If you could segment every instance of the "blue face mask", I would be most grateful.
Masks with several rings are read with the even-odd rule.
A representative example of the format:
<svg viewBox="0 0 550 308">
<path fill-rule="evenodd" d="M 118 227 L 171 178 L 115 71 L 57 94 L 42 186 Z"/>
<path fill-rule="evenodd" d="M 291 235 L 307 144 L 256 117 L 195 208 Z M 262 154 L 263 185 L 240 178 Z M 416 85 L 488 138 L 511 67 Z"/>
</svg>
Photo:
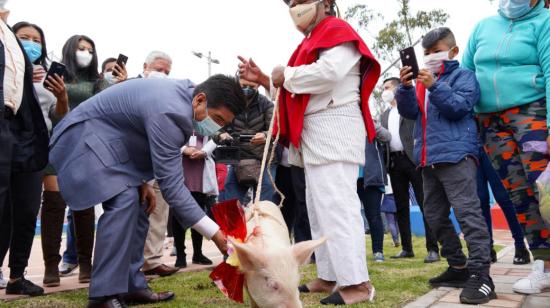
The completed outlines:
<svg viewBox="0 0 550 308">
<path fill-rule="evenodd" d="M 42 54 L 42 46 L 39 44 L 35 42 L 28 40 L 21 40 L 21 43 L 27 55 L 31 62 L 32 63 L 33 63 L 38 59 L 39 59 Z"/>
<path fill-rule="evenodd" d="M 193 126 L 196 133 L 203 136 L 210 136 L 219 131 L 222 127 L 218 124 L 209 116 L 207 116 L 204 120 L 200 121 L 193 119 Z M 208 114 L 207 109 L 206 112 Z"/>
<path fill-rule="evenodd" d="M 505 16 L 511 19 L 515 19 L 524 16 L 529 13 L 532 8 L 530 4 L 532 2 L 529 0 L 500 0 L 499 8 L 501 13 Z"/>
</svg>

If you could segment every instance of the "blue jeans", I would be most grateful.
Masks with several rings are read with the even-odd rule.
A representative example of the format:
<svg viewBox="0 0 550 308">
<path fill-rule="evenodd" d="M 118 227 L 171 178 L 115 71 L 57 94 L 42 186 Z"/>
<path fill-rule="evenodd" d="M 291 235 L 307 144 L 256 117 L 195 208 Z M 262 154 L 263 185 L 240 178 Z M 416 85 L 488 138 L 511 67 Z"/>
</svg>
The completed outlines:
<svg viewBox="0 0 550 308">
<path fill-rule="evenodd" d="M 362 177 L 357 182 L 357 192 L 362 203 L 366 219 L 370 228 L 370 232 L 372 241 L 372 249 L 373 253 L 379 252 L 383 252 L 383 248 L 384 228 L 381 213 L 381 205 L 383 194 L 379 187 L 371 186 L 364 187 Z"/>
<path fill-rule="evenodd" d="M 72 210 L 68 209 L 67 218 L 66 239 L 67 237 L 66 245 L 66 249 L 63 255 L 63 262 L 74 265 L 78 264 L 75 238 L 73 218 L 72 214 Z"/>
<path fill-rule="evenodd" d="M 498 175 L 492 166 L 491 161 L 485 152 L 482 147 L 480 150 L 480 164 L 478 170 L 477 182 L 478 186 L 478 194 L 481 204 L 482 212 L 485 218 L 491 238 L 491 246 L 493 243 L 492 224 L 490 208 L 490 197 L 487 183 L 488 181 L 495 199 L 501 208 L 506 219 L 515 242 L 515 247 L 519 249 L 525 249 L 524 234 L 517 218 L 514 206 L 510 199 L 508 194 L 501 181 Z"/>
<path fill-rule="evenodd" d="M 247 202 L 246 194 L 251 187 L 255 195 L 256 191 L 256 186 L 252 187 L 244 185 L 238 183 L 235 171 L 234 166 L 228 167 L 228 173 L 226 179 L 223 199 L 220 198 L 220 201 L 224 201 L 234 199 L 238 199 L 244 206 Z M 274 198 L 275 190 L 272 184 L 266 169 L 264 173 L 262 184 L 262 189 L 260 199 L 262 201 L 269 201 L 273 202 Z M 277 164 L 272 164 L 269 168 L 271 174 L 274 180 L 276 176 Z"/>
</svg>

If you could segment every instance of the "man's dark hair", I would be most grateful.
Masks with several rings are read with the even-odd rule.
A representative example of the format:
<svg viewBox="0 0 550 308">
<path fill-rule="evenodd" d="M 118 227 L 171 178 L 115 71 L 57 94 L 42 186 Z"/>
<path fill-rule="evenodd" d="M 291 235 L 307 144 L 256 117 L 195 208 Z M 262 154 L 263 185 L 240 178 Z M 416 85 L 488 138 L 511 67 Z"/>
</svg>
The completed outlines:
<svg viewBox="0 0 550 308">
<path fill-rule="evenodd" d="M 396 77 L 391 77 L 386 79 L 383 81 L 383 85 L 384 84 L 388 82 L 391 82 L 393 86 L 394 85 L 397 88 L 401 83 L 400 79 Z"/>
<path fill-rule="evenodd" d="M 241 113 L 243 111 L 246 104 L 246 99 L 239 83 L 235 79 L 234 77 L 219 74 L 211 77 L 202 83 L 196 86 L 193 96 L 195 96 L 200 93 L 204 93 L 207 97 L 208 107 L 216 108 L 224 106 L 236 115 Z"/>
<path fill-rule="evenodd" d="M 35 24 L 32 24 L 28 22 L 23 21 L 15 24 L 12 28 L 14 33 L 17 34 L 18 31 L 23 28 L 28 27 L 34 28 L 39 34 L 41 38 L 41 42 L 42 52 L 41 56 L 32 64 L 43 66 L 46 70 L 46 63 L 48 59 L 48 53 L 46 45 L 46 41 L 45 36 L 43 31 L 40 27 Z"/>
<path fill-rule="evenodd" d="M 441 27 L 432 30 L 425 35 L 422 42 L 423 49 L 429 49 L 435 46 L 438 42 L 443 41 L 449 48 L 456 47 L 456 41 L 455 37 L 453 33 L 449 28 L 445 27 Z"/>
<path fill-rule="evenodd" d="M 101 68 L 102 68 L 101 73 L 104 73 L 107 65 L 108 64 L 112 62 L 116 62 L 117 60 L 116 58 L 110 57 L 108 58 L 107 59 L 103 61 Z"/>
<path fill-rule="evenodd" d="M 101 78 L 98 71 L 98 59 L 94 41 L 90 38 L 84 35 L 74 35 L 67 40 L 62 50 L 62 62 L 66 67 L 68 77 L 65 82 L 91 81 L 95 82 Z M 80 41 L 87 41 L 92 47 L 93 51 L 91 64 L 86 68 L 82 69 L 78 67 L 76 57 L 76 51 L 78 50 Z M 78 80 L 79 76 L 84 78 L 84 80 Z"/>
</svg>

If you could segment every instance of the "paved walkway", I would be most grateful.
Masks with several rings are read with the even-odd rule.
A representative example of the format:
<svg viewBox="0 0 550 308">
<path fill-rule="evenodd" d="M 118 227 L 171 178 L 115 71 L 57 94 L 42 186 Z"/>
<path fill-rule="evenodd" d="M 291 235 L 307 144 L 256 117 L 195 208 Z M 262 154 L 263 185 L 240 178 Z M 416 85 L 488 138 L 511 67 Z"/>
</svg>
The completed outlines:
<svg viewBox="0 0 550 308">
<path fill-rule="evenodd" d="M 26 278 L 41 286 L 44 274 L 44 265 L 42 255 L 41 244 L 40 237 L 35 237 L 28 266 L 26 272 Z M 55 293 L 65 291 L 80 289 L 89 287 L 87 283 L 83 284 L 78 282 L 78 270 L 70 276 L 66 277 L 61 277 L 61 286 L 52 288 L 44 288 L 46 294 Z M 212 241 L 203 241 L 203 253 L 208 257 L 216 264 L 222 261 L 222 257 Z M 192 254 L 192 247 L 191 240 L 187 240 L 186 244 L 188 255 L 187 263 L 188 267 L 184 269 L 180 269 L 180 272 L 188 272 L 204 270 L 213 268 L 213 266 L 200 266 L 192 264 L 191 260 Z M 163 264 L 173 266 L 175 262 L 176 257 L 170 257 L 171 248 L 171 244 L 166 244 L 164 248 Z M 0 300 L 12 300 L 22 298 L 25 296 L 20 296 L 6 295 L 4 290 L 0 290 Z M 7 257 L 3 268 L 4 277 L 9 277 L 9 270 L 7 267 Z M 65 248 L 65 240 L 63 240 L 61 247 Z M 153 279 L 155 276 L 151 276 Z"/>
<path fill-rule="evenodd" d="M 550 308 L 550 291 L 537 295 L 531 295 L 527 296 L 518 294 L 512 291 L 512 286 L 514 282 L 520 278 L 528 275 L 531 271 L 531 264 L 525 265 L 514 265 L 513 260 L 515 249 L 511 240 L 509 231 L 496 231 L 494 235 L 496 244 L 506 245 L 498 254 L 498 262 L 491 267 L 491 274 L 496 287 L 497 299 L 479 307 L 529 308 Z M 459 297 L 460 289 L 442 287 L 431 291 L 414 302 L 409 304 L 404 308 L 471 308 L 471 305 L 464 305 L 460 304 Z"/>
</svg>

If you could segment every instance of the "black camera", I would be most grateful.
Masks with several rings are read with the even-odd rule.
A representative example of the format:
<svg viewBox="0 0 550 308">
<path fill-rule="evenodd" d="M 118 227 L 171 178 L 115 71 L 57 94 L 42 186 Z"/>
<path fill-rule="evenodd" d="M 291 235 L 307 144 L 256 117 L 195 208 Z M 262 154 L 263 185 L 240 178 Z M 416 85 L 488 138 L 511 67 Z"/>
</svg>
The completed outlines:
<svg viewBox="0 0 550 308">
<path fill-rule="evenodd" d="M 234 133 L 235 134 L 231 134 L 232 139 L 220 140 L 218 147 L 214 150 L 213 155 L 214 159 L 216 163 L 229 164 L 238 164 L 240 160 L 240 153 L 241 151 L 238 145 L 245 143 L 249 143 L 255 135 L 238 134 Z"/>
</svg>

